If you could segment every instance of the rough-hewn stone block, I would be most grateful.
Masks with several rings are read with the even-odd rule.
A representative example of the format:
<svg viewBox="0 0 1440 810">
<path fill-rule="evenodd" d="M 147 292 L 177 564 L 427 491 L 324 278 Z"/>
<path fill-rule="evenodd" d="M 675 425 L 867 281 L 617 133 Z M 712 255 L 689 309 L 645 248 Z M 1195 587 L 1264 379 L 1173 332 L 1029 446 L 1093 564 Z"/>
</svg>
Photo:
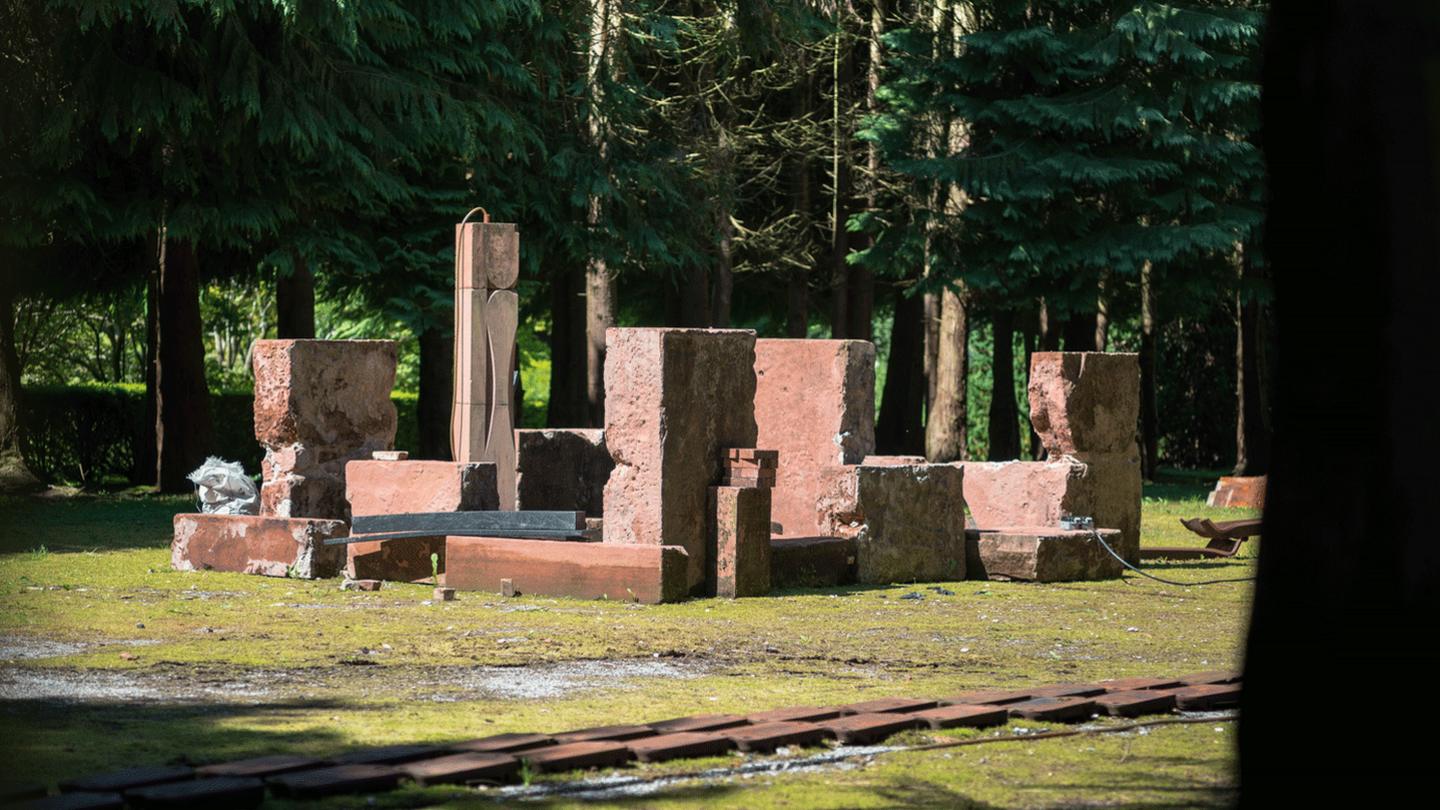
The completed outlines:
<svg viewBox="0 0 1440 810">
<path fill-rule="evenodd" d="M 852 474 L 822 498 L 821 505 L 829 519 L 823 534 L 856 538 L 856 576 L 858 582 L 873 583 L 951 580 L 965 579 L 965 521 L 964 470 L 956 464 L 919 465 L 859 466 L 851 468 Z"/>
<path fill-rule="evenodd" d="M 584 511 L 589 518 L 603 516 L 604 487 L 614 467 L 601 429 L 555 429 L 533 430 L 516 430 L 518 455 L 517 508 L 523 510 L 567 510 Z"/>
<path fill-rule="evenodd" d="M 1047 462 L 965 462 L 958 465 L 965 469 L 965 498 L 978 528 L 985 529 L 1018 526 L 1058 527 L 1062 515 L 1093 516 L 1096 527 L 1118 529 L 1121 535 L 1116 549 L 1130 562 L 1138 564 L 1142 484 L 1138 452 L 1086 457 L 1062 456 Z"/>
<path fill-rule="evenodd" d="M 1207 504 L 1213 507 L 1246 508 L 1260 510 L 1264 508 L 1267 476 L 1232 476 L 1219 478 L 1214 490 L 1208 495 Z"/>
<path fill-rule="evenodd" d="M 719 486 L 710 488 L 709 512 L 712 516 L 709 549 L 713 563 L 707 581 L 707 594 L 730 598 L 768 595 L 771 587 L 770 534 L 771 489 L 762 488 Z"/>
<path fill-rule="evenodd" d="M 342 521 L 316 519 L 208 514 L 178 514 L 173 518 L 172 567 L 180 571 L 215 570 L 283 577 L 312 578 L 332 577 L 339 574 L 346 558 L 341 546 L 324 546 L 323 540 L 347 535 L 347 525 Z"/>
<path fill-rule="evenodd" d="M 680 546 L 687 550 L 690 588 L 703 589 L 708 565 L 706 504 L 708 488 L 720 479 L 722 448 L 756 446 L 754 347 L 754 332 L 745 330 L 649 329 L 611 329 L 607 331 L 605 441 L 615 466 L 604 489 L 604 543 Z"/>
<path fill-rule="evenodd" d="M 637 544 L 616 544 L 447 536 L 445 585 L 461 590 L 500 592 L 502 579 L 510 579 L 517 593 L 652 603 L 682 601 L 689 593 L 687 554 L 681 547 Z"/>
<path fill-rule="evenodd" d="M 1036 527 L 1016 527 L 967 531 L 967 572 L 971 579 L 1003 579 L 1039 582 L 1057 582 L 1109 579 L 1121 576 L 1122 566 L 1102 548 L 1089 531 Z M 1112 529 L 1100 529 L 1099 535 L 1113 547 L 1118 546 L 1120 531 Z"/>
<path fill-rule="evenodd" d="M 817 511 L 817 502 L 847 474 L 846 465 L 860 464 L 874 449 L 874 346 L 866 341 L 844 340 L 757 339 L 755 349 L 757 446 L 779 450 L 779 464 L 771 517 L 779 525 L 780 533 L 790 536 L 823 535 L 824 516 Z"/>
<path fill-rule="evenodd" d="M 854 537 L 790 537 L 771 536 L 771 589 L 807 587 L 827 587 L 855 582 L 856 546 Z"/>
<path fill-rule="evenodd" d="M 1140 374 L 1137 354 L 1074 352 L 1037 352 L 1032 356 L 1028 394 L 1032 426 L 1051 455 L 1097 453 L 1131 453 L 1137 445 L 1140 392 Z"/>
</svg>

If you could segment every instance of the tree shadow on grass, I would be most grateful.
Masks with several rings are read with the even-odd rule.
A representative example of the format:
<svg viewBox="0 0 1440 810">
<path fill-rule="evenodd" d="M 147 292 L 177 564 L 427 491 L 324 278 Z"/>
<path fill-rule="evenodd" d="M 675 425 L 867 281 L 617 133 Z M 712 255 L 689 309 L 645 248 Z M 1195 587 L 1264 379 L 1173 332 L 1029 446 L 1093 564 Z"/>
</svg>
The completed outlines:
<svg viewBox="0 0 1440 810">
<path fill-rule="evenodd" d="M 62 498 L 0 496 L 0 522 L 7 530 L 0 534 L 0 554 L 37 551 L 42 548 L 51 552 L 63 552 L 163 548 L 170 546 L 173 516 L 177 513 L 195 511 L 194 499 L 188 496 L 160 496 L 144 497 L 80 495 Z"/>
</svg>

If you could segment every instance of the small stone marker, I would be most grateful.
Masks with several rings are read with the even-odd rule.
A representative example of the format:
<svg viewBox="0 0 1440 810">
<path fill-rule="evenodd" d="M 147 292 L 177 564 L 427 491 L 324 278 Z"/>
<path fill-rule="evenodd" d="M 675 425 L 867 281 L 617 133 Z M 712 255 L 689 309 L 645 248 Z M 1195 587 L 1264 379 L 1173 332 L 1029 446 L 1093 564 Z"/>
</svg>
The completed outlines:
<svg viewBox="0 0 1440 810">
<path fill-rule="evenodd" d="M 880 740 L 899 732 L 916 728 L 919 723 L 912 715 L 888 713 L 861 713 L 821 722 L 817 724 L 842 743 L 848 745 L 861 745 Z"/>
<path fill-rule="evenodd" d="M 627 744 L 635 758 L 643 762 L 657 762 L 673 759 L 708 756 L 725 752 L 734 746 L 733 742 L 723 734 L 698 732 L 676 732 L 631 741 Z"/>
<path fill-rule="evenodd" d="M 826 730 L 817 724 L 805 722 L 771 722 L 758 725 L 738 727 L 717 732 L 731 740 L 739 750 L 747 752 L 768 752 L 780 747 L 794 745 L 804 746 L 816 744 L 826 736 Z"/>
<path fill-rule="evenodd" d="M 656 734 L 654 729 L 646 725 L 612 725 L 582 729 L 554 735 L 555 742 L 562 745 L 572 743 L 595 741 L 620 741 L 652 736 Z"/>
<path fill-rule="evenodd" d="M 565 744 L 527 751 L 519 756 L 533 768 L 542 772 L 553 772 L 624 764 L 631 756 L 630 750 L 624 743 L 609 741 L 585 741 Z"/>
<path fill-rule="evenodd" d="M 501 594 L 505 597 L 513 597 L 517 596 L 518 592 L 512 579 L 508 578 L 502 578 L 500 582 L 501 586 Z"/>
<path fill-rule="evenodd" d="M 403 774 L 399 769 L 385 765 L 363 764 L 345 764 L 332 767 L 286 774 L 269 778 L 266 783 L 277 795 L 302 799 L 361 792 L 390 790 L 397 786 Z"/>
<path fill-rule="evenodd" d="M 1089 718 L 1096 709 L 1094 700 L 1086 698 L 1034 698 L 1029 700 L 1007 705 L 1006 708 L 1011 716 L 1032 720 L 1052 722 L 1071 722 Z"/>
<path fill-rule="evenodd" d="M 709 714 L 676 718 L 649 724 L 650 728 L 661 734 L 712 731 L 744 725 L 748 722 L 743 716 L 729 714 Z"/>
<path fill-rule="evenodd" d="M 1174 708 L 1176 701 L 1174 693 L 1158 690 L 1144 689 L 1142 690 L 1111 692 L 1094 699 L 1100 713 L 1116 716 L 1132 717 L 1165 712 Z"/>
<path fill-rule="evenodd" d="M 456 592 L 454 588 L 444 587 L 437 587 L 433 589 L 433 599 L 437 602 L 446 602 L 455 600 Z"/>
<path fill-rule="evenodd" d="M 421 786 L 444 784 L 466 784 L 474 782 L 487 782 L 496 783 L 504 781 L 519 770 L 520 762 L 516 757 L 505 754 L 471 752 L 453 755 L 406 764 L 399 768 L 405 775 Z"/>
<path fill-rule="evenodd" d="M 328 763 L 315 758 L 291 755 L 271 755 L 251 758 L 202 766 L 196 769 L 196 774 L 201 777 L 264 777 L 311 768 L 320 767 Z"/>
<path fill-rule="evenodd" d="M 172 765 L 164 766 L 144 766 L 91 775 L 61 782 L 58 786 L 62 792 L 122 792 L 129 789 L 190 779 L 194 778 L 194 771 L 190 766 Z"/>
<path fill-rule="evenodd" d="M 1004 724 L 1008 718 L 1008 710 L 1001 706 L 985 705 L 960 705 L 943 706 L 916 712 L 910 715 L 919 722 L 933 729 L 943 729 L 957 727 L 984 727 Z"/>
<path fill-rule="evenodd" d="M 851 704 L 840 707 L 842 714 L 863 714 L 905 712 L 912 712 L 932 708 L 938 705 L 939 701 L 901 698 L 882 698 L 874 700 Z"/>
<path fill-rule="evenodd" d="M 265 799 L 265 784 L 261 779 L 253 777 L 217 777 L 138 788 L 126 792 L 125 797 L 131 806 L 138 808 L 186 808 L 200 806 L 231 809 L 256 807 Z"/>
<path fill-rule="evenodd" d="M 549 735 L 526 733 L 505 733 L 485 737 L 451 746 L 455 750 L 482 753 L 500 753 L 522 751 L 555 744 L 554 738 Z"/>
</svg>

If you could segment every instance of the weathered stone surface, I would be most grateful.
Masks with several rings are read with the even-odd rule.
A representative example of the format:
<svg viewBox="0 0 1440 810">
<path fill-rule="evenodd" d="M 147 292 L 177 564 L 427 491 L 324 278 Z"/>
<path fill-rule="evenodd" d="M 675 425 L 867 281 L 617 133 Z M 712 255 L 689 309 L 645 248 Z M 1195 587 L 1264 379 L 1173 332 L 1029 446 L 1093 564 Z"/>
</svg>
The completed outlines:
<svg viewBox="0 0 1440 810">
<path fill-rule="evenodd" d="M 965 578 L 965 523 L 964 470 L 957 464 L 894 466 L 858 466 L 851 468 L 852 474 L 822 498 L 821 504 L 830 521 L 822 528 L 825 535 L 854 537 L 856 541 L 856 581 L 867 583 L 956 580 Z"/>
<path fill-rule="evenodd" d="M 768 595 L 771 587 L 770 534 L 771 490 L 764 488 L 720 486 L 710 488 L 709 511 L 711 515 L 709 552 L 713 563 L 707 577 L 707 594 L 730 598 Z"/>
<path fill-rule="evenodd" d="M 615 465 L 606 447 L 603 429 L 528 429 L 516 431 L 518 456 L 517 508 L 523 510 L 573 510 L 586 512 L 587 517 L 603 516 L 604 488 Z"/>
<path fill-rule="evenodd" d="M 874 346 L 867 341 L 841 340 L 757 339 L 755 351 L 757 446 L 779 450 L 780 461 L 772 509 L 772 520 L 780 525 L 780 533 L 789 536 L 811 536 L 823 534 L 824 516 L 816 510 L 819 499 L 849 475 L 845 466 L 859 464 L 874 450 Z"/>
<path fill-rule="evenodd" d="M 615 466 L 604 489 L 604 543 L 680 546 L 688 552 L 689 587 L 703 590 L 708 565 L 706 504 L 708 488 L 720 479 L 722 448 L 756 446 L 754 333 L 747 330 L 655 329 L 611 329 L 607 331 L 605 441 Z"/>
<path fill-rule="evenodd" d="M 963 462 L 958 465 L 965 469 L 965 498 L 978 528 L 984 529 L 1020 526 L 1058 527 L 1063 514 L 1094 517 L 1096 527 L 1119 529 L 1120 537 L 1116 548 L 1130 563 L 1138 563 L 1142 484 L 1138 452 L 1084 457 L 1064 456 L 1045 462 Z"/>
<path fill-rule="evenodd" d="M 1267 476 L 1233 476 L 1219 478 L 1214 490 L 1208 495 L 1207 502 L 1210 507 L 1244 508 L 1260 510 L 1264 508 L 1267 480 Z"/>
<path fill-rule="evenodd" d="M 1095 453 L 1131 453 L 1137 444 L 1140 390 L 1140 373 L 1137 354 L 1077 352 L 1037 352 L 1032 357 L 1028 393 L 1032 426 L 1051 455 Z"/>
<path fill-rule="evenodd" d="M 1090 532 L 1040 527 L 1016 527 L 967 531 L 967 574 L 971 579 L 1002 579 L 1041 582 L 1059 582 L 1109 579 L 1121 576 L 1122 566 L 1100 546 Z M 1120 531 L 1112 529 L 1100 529 L 1098 534 L 1113 547 L 1118 546 Z"/>
<path fill-rule="evenodd" d="M 689 593 L 687 552 L 681 547 L 637 544 L 617 544 L 447 536 L 445 585 L 456 589 L 499 593 L 503 579 L 509 579 L 516 593 L 651 603 L 682 601 Z"/>
<path fill-rule="evenodd" d="M 349 518 L 344 496 L 344 467 L 351 459 L 368 459 L 374 451 L 392 448 L 398 419 L 390 395 L 394 382 L 397 352 L 393 341 L 257 340 L 253 353 L 255 380 L 254 420 L 256 437 L 266 449 L 261 490 L 261 514 L 289 517 Z"/>
<path fill-rule="evenodd" d="M 771 536 L 771 589 L 810 587 L 827 587 L 855 582 L 856 544 L 853 537 L 793 537 Z"/>
<path fill-rule="evenodd" d="M 214 570 L 310 579 L 337 576 L 344 564 L 345 554 L 342 547 L 322 545 L 325 539 L 347 535 L 347 525 L 342 521 L 316 519 L 208 514 L 178 514 L 173 518 L 172 567 L 181 571 Z"/>
<path fill-rule="evenodd" d="M 352 516 L 463 511 L 493 510 L 499 508 L 494 464 L 415 460 L 395 461 L 357 460 L 346 464 L 346 493 Z M 347 574 L 353 578 L 417 582 L 430 580 L 433 575 L 431 554 L 437 554 L 439 572 L 445 571 L 445 542 L 443 536 L 384 542 L 355 543 L 346 546 Z"/>
</svg>

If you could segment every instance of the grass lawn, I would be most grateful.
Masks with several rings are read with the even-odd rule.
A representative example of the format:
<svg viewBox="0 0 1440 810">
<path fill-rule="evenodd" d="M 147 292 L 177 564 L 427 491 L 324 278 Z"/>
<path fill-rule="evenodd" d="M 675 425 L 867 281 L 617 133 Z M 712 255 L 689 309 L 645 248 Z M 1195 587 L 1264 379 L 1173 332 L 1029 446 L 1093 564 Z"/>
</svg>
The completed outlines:
<svg viewBox="0 0 1440 810">
<path fill-rule="evenodd" d="M 169 569 L 170 515 L 192 509 L 189 498 L 107 496 L 0 500 L 0 727 L 10 778 L 48 781 L 106 768 L 186 759 L 199 762 L 279 752 L 323 754 L 381 743 L 459 740 L 508 731 L 549 731 L 709 712 L 748 712 L 786 705 L 846 702 L 884 696 L 941 696 L 967 689 L 1238 667 L 1249 608 L 1250 583 L 1175 588 L 1128 574 L 1122 581 L 1058 585 L 970 582 L 789 592 L 770 598 L 654 606 L 468 593 L 451 603 L 428 604 L 428 587 L 389 584 L 377 593 L 340 592 L 337 581 L 308 582 L 212 572 L 178 573 Z M 972 807 L 1224 805 L 1234 801 L 1234 723 L 1219 721 L 1110 734 L 883 754 L 802 768 L 666 782 L 646 795 L 584 801 L 559 795 L 538 800 L 537 806 Z M 1179 517 L 1236 518 L 1248 513 L 1204 506 L 1205 478 L 1175 478 L 1147 489 L 1143 519 L 1144 545 L 1201 545 L 1178 524 Z M 518 798 L 514 793 L 411 788 L 382 797 L 381 806 L 492 805 Z M 1188 582 L 1253 574 L 1254 542 L 1236 560 L 1153 564 L 1159 575 Z M 778 760 L 741 755 L 619 770 L 619 775 L 653 777 Z M 917 746 L 945 739 L 1013 733 L 1015 724 L 999 731 L 907 733 L 899 742 Z M 818 749 L 789 753 L 791 759 L 826 753 Z"/>
</svg>

